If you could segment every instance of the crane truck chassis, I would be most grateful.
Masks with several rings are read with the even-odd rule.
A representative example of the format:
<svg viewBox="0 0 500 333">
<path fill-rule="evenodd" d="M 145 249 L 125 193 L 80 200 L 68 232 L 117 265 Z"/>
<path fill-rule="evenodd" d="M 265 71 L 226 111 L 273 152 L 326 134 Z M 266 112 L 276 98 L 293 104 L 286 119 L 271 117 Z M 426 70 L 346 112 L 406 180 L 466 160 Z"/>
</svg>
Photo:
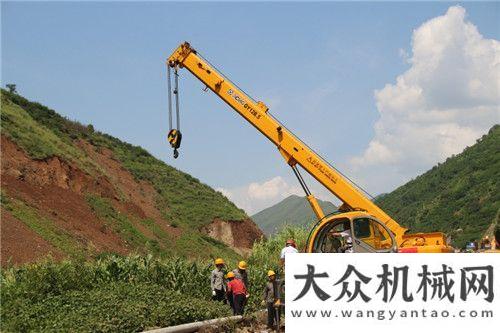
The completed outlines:
<svg viewBox="0 0 500 333">
<path fill-rule="evenodd" d="M 365 195 L 352 182 L 299 139 L 269 113 L 269 109 L 263 102 L 254 100 L 234 84 L 206 60 L 188 43 L 184 41 L 167 60 L 169 118 L 170 130 L 167 138 L 174 151 L 174 158 L 177 158 L 182 136 L 179 127 L 179 105 L 178 70 L 185 68 L 199 80 L 265 136 L 275 145 L 297 178 L 318 221 L 311 230 L 306 245 L 305 252 L 318 253 L 346 252 L 345 237 L 339 237 L 343 233 L 348 232 L 350 236 L 349 252 L 394 253 L 446 253 L 453 252 L 453 248 L 448 244 L 445 234 L 440 232 L 410 234 L 407 229 L 400 225 Z M 325 215 L 314 196 L 310 191 L 299 170 L 299 166 L 313 177 L 343 203 L 337 212 Z M 175 108 L 177 120 L 177 128 L 173 128 L 172 93 L 175 97 Z M 171 88 L 171 70 L 174 71 L 174 89 Z"/>
</svg>

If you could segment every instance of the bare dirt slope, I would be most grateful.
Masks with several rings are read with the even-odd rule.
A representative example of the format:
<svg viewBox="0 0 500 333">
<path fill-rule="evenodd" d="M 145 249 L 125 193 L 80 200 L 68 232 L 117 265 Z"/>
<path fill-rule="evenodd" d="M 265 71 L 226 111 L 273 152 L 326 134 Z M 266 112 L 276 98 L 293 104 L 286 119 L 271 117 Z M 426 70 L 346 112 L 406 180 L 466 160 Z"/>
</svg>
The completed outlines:
<svg viewBox="0 0 500 333">
<path fill-rule="evenodd" d="M 263 233 L 251 219 L 247 218 L 248 219 L 233 221 L 226 221 L 219 219 L 215 219 L 209 224 L 203 227 L 201 231 L 211 237 L 220 241 L 230 247 L 234 249 L 239 253 L 243 255 L 248 255 L 253 245 L 254 241 L 263 237 Z"/>
</svg>

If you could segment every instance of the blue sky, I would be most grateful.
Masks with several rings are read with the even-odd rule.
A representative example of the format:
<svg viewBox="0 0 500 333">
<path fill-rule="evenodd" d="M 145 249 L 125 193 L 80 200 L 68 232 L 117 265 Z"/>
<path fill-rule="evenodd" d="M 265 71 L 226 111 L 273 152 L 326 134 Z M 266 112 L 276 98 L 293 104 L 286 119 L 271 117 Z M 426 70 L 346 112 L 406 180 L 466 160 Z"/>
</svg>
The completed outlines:
<svg viewBox="0 0 500 333">
<path fill-rule="evenodd" d="M 2 84 L 15 82 L 21 95 L 47 105 L 70 119 L 93 124 L 97 129 L 143 147 L 169 164 L 189 173 L 215 188 L 219 188 L 248 211 L 252 212 L 275 202 L 284 196 L 296 192 L 296 185 L 289 169 L 271 144 L 211 93 L 202 92 L 203 86 L 185 71 L 180 78 L 183 143 L 180 159 L 174 160 L 166 140 L 168 125 L 166 83 L 164 61 L 181 41 L 187 40 L 203 55 L 252 96 L 270 106 L 272 114 L 329 161 L 354 178 L 374 194 L 391 190 L 432 165 L 440 156 L 403 174 L 392 174 L 389 169 L 379 167 L 390 180 L 373 181 L 377 176 L 354 166 L 353 158 L 362 156 L 376 135 L 374 127 L 380 117 L 374 93 L 390 83 L 412 66 L 407 61 L 412 51 L 412 35 L 424 22 L 445 14 L 452 3 L 173 3 L 163 2 L 141 3 L 83 3 L 24 3 L 2 2 Z M 462 3 L 467 20 L 474 24 L 485 39 L 499 39 L 499 3 Z M 266 193 L 248 198 L 248 192 L 253 184 Z M 279 193 L 272 195 L 264 185 L 272 180 Z M 328 197 L 318 185 L 313 185 L 324 198 Z"/>
</svg>

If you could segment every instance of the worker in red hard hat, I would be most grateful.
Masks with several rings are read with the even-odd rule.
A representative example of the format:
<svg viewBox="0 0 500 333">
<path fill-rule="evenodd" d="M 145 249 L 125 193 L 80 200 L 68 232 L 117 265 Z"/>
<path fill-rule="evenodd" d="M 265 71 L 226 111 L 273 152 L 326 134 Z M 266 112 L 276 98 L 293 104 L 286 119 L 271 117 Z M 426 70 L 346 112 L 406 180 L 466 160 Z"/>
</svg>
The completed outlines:
<svg viewBox="0 0 500 333">
<path fill-rule="evenodd" d="M 281 250 L 280 257 L 280 262 L 282 266 L 285 264 L 285 257 L 289 254 L 298 253 L 297 246 L 294 240 L 292 239 L 288 239 L 285 244 L 285 247 Z"/>
</svg>

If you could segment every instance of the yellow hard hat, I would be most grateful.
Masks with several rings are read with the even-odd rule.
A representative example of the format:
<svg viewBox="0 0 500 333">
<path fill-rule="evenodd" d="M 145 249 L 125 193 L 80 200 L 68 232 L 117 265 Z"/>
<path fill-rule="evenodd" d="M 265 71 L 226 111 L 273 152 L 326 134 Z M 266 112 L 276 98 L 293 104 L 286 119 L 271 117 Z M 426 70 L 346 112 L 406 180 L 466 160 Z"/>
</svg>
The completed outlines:
<svg viewBox="0 0 500 333">
<path fill-rule="evenodd" d="M 275 276 L 276 275 L 274 271 L 273 270 L 269 270 L 267 274 L 269 276 L 267 277 Z"/>
<path fill-rule="evenodd" d="M 222 265 L 224 264 L 224 260 L 222 258 L 218 258 L 216 259 L 215 260 L 215 265 L 219 265 L 223 264 Z"/>
<path fill-rule="evenodd" d="M 240 261 L 238 265 L 238 268 L 242 270 L 246 270 L 247 268 L 247 263 L 244 261 Z"/>
<path fill-rule="evenodd" d="M 226 276 L 226 278 L 234 278 L 235 276 L 233 272 L 228 272 Z"/>
</svg>

